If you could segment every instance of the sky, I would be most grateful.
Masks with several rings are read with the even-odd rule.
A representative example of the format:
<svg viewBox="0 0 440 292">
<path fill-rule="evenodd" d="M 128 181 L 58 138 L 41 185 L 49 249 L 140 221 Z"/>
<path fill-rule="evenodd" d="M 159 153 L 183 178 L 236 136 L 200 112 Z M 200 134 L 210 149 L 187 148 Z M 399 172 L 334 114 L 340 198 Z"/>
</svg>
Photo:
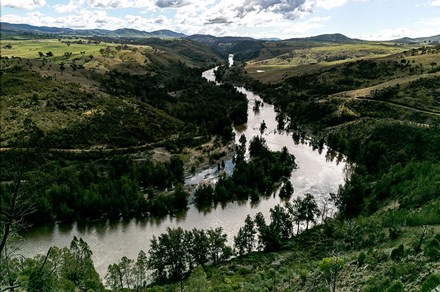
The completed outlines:
<svg viewBox="0 0 440 292">
<path fill-rule="evenodd" d="M 188 34 L 209 34 L 217 36 L 248 36 L 256 38 L 279 38 L 283 39 L 310 36 L 329 33 L 341 33 L 350 37 L 368 40 L 388 40 L 403 37 L 422 37 L 440 34 L 440 0 L 1 0 L 1 22 L 22 23 L 40 26 L 66 27 L 77 29 L 99 28 L 106 29 L 131 28 L 147 31 L 167 29 Z"/>
</svg>

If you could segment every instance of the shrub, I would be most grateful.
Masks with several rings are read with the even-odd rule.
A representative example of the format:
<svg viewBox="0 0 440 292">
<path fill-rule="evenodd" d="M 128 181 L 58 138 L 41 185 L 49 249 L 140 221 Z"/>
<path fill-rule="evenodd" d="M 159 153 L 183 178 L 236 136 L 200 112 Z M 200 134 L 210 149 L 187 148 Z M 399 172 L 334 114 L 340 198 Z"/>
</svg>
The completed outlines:
<svg viewBox="0 0 440 292">
<path fill-rule="evenodd" d="M 404 246 L 401 244 L 396 248 L 392 250 L 390 257 L 393 261 L 399 261 L 404 255 Z"/>
<path fill-rule="evenodd" d="M 439 260 L 440 258 L 440 242 L 435 238 L 431 238 L 426 244 L 424 250 L 424 255 L 428 257 L 433 261 Z"/>
<path fill-rule="evenodd" d="M 429 276 L 428 277 L 422 284 L 421 288 L 421 292 L 430 292 L 440 285 L 440 274 L 433 274 Z"/>
<path fill-rule="evenodd" d="M 366 254 L 363 252 L 361 252 L 358 257 L 357 264 L 358 262 L 358 266 L 360 266 L 364 265 L 366 258 Z"/>
<path fill-rule="evenodd" d="M 367 263 L 373 265 L 386 261 L 388 258 L 388 254 L 380 250 L 369 250 L 368 255 L 368 259 Z"/>
<path fill-rule="evenodd" d="M 395 281 L 394 281 L 392 285 L 385 290 L 388 292 L 402 292 L 404 291 L 404 287 L 403 283 L 399 280 Z"/>
<path fill-rule="evenodd" d="M 398 225 L 397 227 L 393 227 L 389 228 L 389 237 L 392 241 L 393 240 L 397 239 L 400 235 L 402 231 L 400 227 Z"/>
</svg>

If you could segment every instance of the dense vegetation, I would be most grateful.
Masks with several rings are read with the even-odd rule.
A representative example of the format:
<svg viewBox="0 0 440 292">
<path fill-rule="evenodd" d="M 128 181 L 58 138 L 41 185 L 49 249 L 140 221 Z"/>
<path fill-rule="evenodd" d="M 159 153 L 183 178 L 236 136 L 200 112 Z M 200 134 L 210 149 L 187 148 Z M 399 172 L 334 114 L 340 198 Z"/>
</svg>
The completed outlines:
<svg viewBox="0 0 440 292">
<path fill-rule="evenodd" d="M 270 222 L 260 213 L 253 218 L 248 216 L 229 247 L 221 229 L 193 230 L 172 229 L 152 240 L 148 254 L 141 251 L 136 261 L 124 257 L 107 269 L 106 284 L 113 289 L 164 291 L 181 288 L 191 291 L 291 291 L 355 289 L 362 291 L 430 291 L 440 285 L 438 266 L 440 258 L 440 119 L 439 114 L 437 64 L 428 69 L 420 60 L 428 55 L 438 56 L 438 47 L 425 47 L 382 59 L 348 62 L 321 70 L 288 78 L 280 84 L 265 85 L 249 78 L 242 67 L 222 68 L 217 74 L 223 81 L 241 81 L 277 106 L 279 127 L 292 130 L 294 140 L 309 136 L 314 147 L 330 146 L 329 155 L 336 151 L 344 154 L 353 167 L 350 177 L 332 199 L 340 211 L 335 219 L 325 218 L 310 193 L 291 201 L 292 187 L 285 179 L 295 166 L 293 157 L 285 150 L 275 153 L 268 151 L 261 136 L 254 138 L 249 145 L 250 161 L 244 161 L 246 139 L 240 139 L 235 159 L 236 167 L 231 177 L 223 176 L 216 186 L 201 186 L 195 192 L 195 201 L 201 207 L 230 200 L 258 199 L 260 195 L 271 195 L 278 187 L 286 205 L 270 209 Z M 79 141 L 87 146 L 103 143 L 119 146 L 156 142 L 177 153 L 185 146 L 198 144 L 197 135 L 205 142 L 211 134 L 230 139 L 230 124 L 245 122 L 245 101 L 229 84 L 218 87 L 200 80 L 200 70 L 176 62 L 141 76 L 117 70 L 93 78 L 100 87 L 100 94 L 89 96 L 75 85 L 48 81 L 37 75 L 15 65 L 6 71 L 4 86 L 10 127 L 1 142 L 16 149 L 1 152 L 2 163 L 1 206 L 5 206 L 0 214 L 3 230 L 0 246 L 0 283 L 6 287 L 19 287 L 33 291 L 38 287 L 48 290 L 103 290 L 90 258 L 91 252 L 82 240 L 74 239 L 69 250 L 50 249 L 46 257 L 38 257 L 20 262 L 12 257 L 5 239 L 19 226 L 17 218 L 33 222 L 90 218 L 167 214 L 186 207 L 187 193 L 179 185 L 183 177 L 183 162 L 175 156 L 164 162 L 153 161 L 144 155 L 117 155 L 113 152 L 97 151 L 74 154 L 54 150 L 57 134 L 65 141 L 74 131 L 70 129 L 45 128 L 35 116 L 42 107 L 51 112 L 62 105 L 67 113 L 83 112 L 101 107 L 98 117 L 116 114 L 101 123 L 94 121 L 89 125 L 100 125 L 98 129 L 80 128 L 87 138 Z M 152 131 L 161 135 L 146 138 L 133 134 L 130 141 L 117 140 L 127 121 L 115 113 L 129 102 L 133 107 L 128 124 L 141 128 L 155 125 L 160 117 L 166 117 L 171 128 L 148 129 L 143 134 Z M 59 86 L 70 86 L 65 99 L 49 93 Z M 348 94 L 370 86 L 376 88 L 360 96 Z M 140 117 L 146 114 L 143 109 L 149 113 L 153 123 L 140 123 Z M 154 283 L 147 287 L 147 269 L 152 272 Z M 25 107 L 31 114 L 27 118 L 19 111 Z M 27 77 L 36 80 L 36 84 L 26 84 Z M 34 90 L 44 92 L 43 96 L 34 97 Z M 110 135 L 107 139 L 99 138 L 103 133 Z M 417 78 L 428 71 L 432 75 Z M 23 92 L 13 84 L 22 84 Z M 13 125 L 14 116 L 21 122 Z M 10 217 L 11 209 L 18 217 Z M 13 136 L 13 129 L 22 129 Z M 406 82 L 389 85 L 397 80 Z M 171 139 L 178 132 L 179 139 Z M 323 223 L 309 228 L 315 222 Z"/>
<path fill-rule="evenodd" d="M 315 290 L 326 281 L 334 283 L 331 278 L 325 278 L 327 271 L 325 257 L 333 258 L 333 264 L 341 275 L 343 285 L 351 287 L 355 282 L 366 291 L 374 291 L 390 289 L 394 291 L 415 290 L 438 278 L 432 273 L 433 259 L 428 255 L 432 246 L 437 246 L 432 234 L 433 230 L 438 233 L 440 221 L 439 188 L 440 176 L 438 175 L 440 159 L 438 148 L 440 144 L 438 105 L 438 77 L 432 76 L 420 79 L 412 79 L 408 82 L 371 92 L 371 96 L 347 97 L 332 94 L 387 82 L 406 74 L 420 74 L 427 69 L 417 63 L 417 56 L 413 62 L 399 58 L 426 54 L 439 54 L 437 49 L 422 49 L 396 56 L 397 61 L 367 60 L 353 62 L 315 73 L 288 78 L 285 82 L 270 86 L 247 78 L 245 73 L 238 67 L 218 73 L 226 80 L 239 80 L 261 93 L 264 98 L 275 103 L 279 110 L 278 120 L 283 126 L 288 117 L 287 127 L 293 131 L 294 138 L 312 135 L 312 144 L 318 146 L 325 142 L 334 150 L 344 153 L 356 165 L 350 178 L 333 198 L 339 209 L 338 220 L 328 222 L 313 231 L 314 235 L 306 233 L 298 237 L 307 242 L 312 242 L 317 248 L 308 253 L 307 259 L 315 262 L 314 266 L 306 265 L 279 264 L 278 279 L 288 279 L 290 273 L 296 273 L 299 278 L 294 289 L 301 290 L 311 286 Z M 369 265 L 360 279 L 366 279 L 366 275 L 371 275 L 369 281 L 358 282 L 354 272 L 348 273 L 348 268 L 338 267 L 338 257 L 358 261 L 358 266 L 363 268 L 367 260 Z M 264 259 L 258 256 L 251 266 L 254 272 Z M 296 253 L 305 252 L 304 247 L 298 245 L 291 254 L 297 259 Z M 318 282 L 300 274 L 322 276 Z M 292 284 L 286 282 L 277 284 L 280 289 L 287 289 Z M 379 282 L 379 274 L 377 270 L 385 272 L 387 277 Z M 258 280 L 249 274 L 244 281 L 248 283 Z M 260 277 L 266 277 L 271 274 L 266 268 Z M 353 253 L 352 249 L 360 251 L 358 260 Z M 422 255 L 426 256 L 418 260 L 412 258 Z M 282 260 L 289 256 L 278 255 Z M 271 283 L 263 278 L 261 283 Z M 222 270 L 213 270 L 216 275 Z M 357 238 L 355 230 L 360 232 Z"/>
<path fill-rule="evenodd" d="M 84 51 L 60 57 L 58 50 L 48 56 L 37 54 L 31 59 L 1 57 L 1 146 L 7 148 L 1 150 L 1 201 L 6 202 L 19 186 L 20 192 L 32 198 L 32 214 L 26 214 L 26 222 L 37 224 L 59 220 L 65 221 L 94 219 L 104 217 L 162 215 L 186 208 L 187 193 L 180 185 L 183 181 L 183 163 L 180 158 L 185 159 L 184 148 L 197 146 L 210 141 L 212 136 L 221 138 L 214 145 L 228 144 L 232 137 L 232 124 L 244 124 L 247 119 L 247 99 L 230 85 L 217 86 L 201 77 L 201 69 L 182 64 L 180 52 L 176 51 L 170 56 L 158 52 L 182 43 L 178 41 L 156 41 L 161 48 L 120 45 L 101 46 L 101 57 L 86 57 Z M 103 66 L 109 62 L 117 63 L 116 58 L 126 61 L 105 71 L 86 67 L 97 59 Z M 126 70 L 132 58 L 151 56 L 147 65 L 137 64 L 136 70 Z M 156 161 L 150 156 L 156 146 L 171 156 L 163 160 Z M 97 40 L 96 44 L 75 40 L 75 50 L 88 50 L 102 41 Z M 211 62 L 215 55 L 206 48 L 200 48 L 206 51 L 203 56 L 204 64 Z M 58 49 L 64 39 L 48 41 Z M 16 42 L 11 47 L 29 46 L 28 42 Z M 74 68 L 68 65 L 79 64 L 84 61 L 84 65 Z M 28 52 L 17 47 L 17 52 Z M 63 63 L 58 64 L 60 58 L 64 58 Z"/>
<path fill-rule="evenodd" d="M 235 166 L 234 171 L 231 177 L 222 176 L 213 188 L 211 185 L 201 185 L 195 192 L 195 203 L 200 207 L 204 207 L 209 206 L 213 203 L 224 203 L 232 200 L 246 200 L 249 198 L 254 201 L 258 201 L 261 195 L 266 196 L 272 195 L 280 181 L 287 180 L 295 165 L 294 156 L 288 153 L 285 147 L 282 152 L 273 152 L 269 151 L 263 138 L 259 137 L 254 137 L 249 146 L 250 158 L 249 162 L 245 161 L 244 157 L 246 149 L 246 138 L 241 135 L 240 142 L 235 159 Z M 290 196 L 294 189 L 288 192 Z M 288 198 L 287 192 L 283 195 Z M 252 179 L 258 176 L 258 180 Z"/>
</svg>

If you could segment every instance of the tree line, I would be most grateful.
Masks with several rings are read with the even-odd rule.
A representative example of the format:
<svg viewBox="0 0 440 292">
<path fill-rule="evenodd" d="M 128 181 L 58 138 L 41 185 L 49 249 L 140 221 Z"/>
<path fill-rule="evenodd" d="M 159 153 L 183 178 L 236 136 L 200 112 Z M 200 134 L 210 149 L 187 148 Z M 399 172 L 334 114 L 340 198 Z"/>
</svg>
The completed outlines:
<svg viewBox="0 0 440 292">
<path fill-rule="evenodd" d="M 267 224 L 264 215 L 260 212 L 253 218 L 249 215 L 245 218 L 244 226 L 240 228 L 237 234 L 233 239 L 233 247 L 227 245 L 227 236 L 221 227 L 204 230 L 200 229 L 184 230 L 180 227 L 175 229 L 167 228 L 167 232 L 151 239 L 148 256 L 144 251 L 140 251 L 136 260 L 129 259 L 125 256 L 117 263 L 109 265 L 105 279 L 107 284 L 113 289 L 133 289 L 144 287 L 148 281 L 148 275 L 151 274 L 155 283 L 163 283 L 169 280 L 181 282 L 189 275 L 194 268 L 227 260 L 233 256 L 241 256 L 256 251 L 276 251 L 282 248 L 283 242 L 295 235 L 293 222 L 298 223 L 297 235 L 299 231 L 299 225 L 305 221 L 307 230 L 310 222 L 316 222 L 316 218 L 320 213 L 314 197 L 310 194 L 306 194 L 304 198 L 298 197 L 293 204 L 287 203 L 285 207 L 278 205 L 270 210 L 270 220 Z"/>
<path fill-rule="evenodd" d="M 234 200 L 245 200 L 250 199 L 257 202 L 260 196 L 266 196 L 270 195 L 274 192 L 281 182 L 285 181 L 281 189 L 281 196 L 288 198 L 293 192 L 293 187 L 288 180 L 293 169 L 296 167 L 294 155 L 290 154 L 285 146 L 280 153 L 268 150 L 265 140 L 261 137 L 255 137 L 250 141 L 249 148 L 250 160 L 245 162 L 246 143 L 246 139 L 243 134 L 240 138 L 240 143 L 236 148 L 236 155 L 234 156 L 235 166 L 233 174 L 229 177 L 225 175 L 221 177 L 214 187 L 210 185 L 202 185 L 197 188 L 194 194 L 195 202 L 198 207 L 204 207 L 209 206 L 213 203 L 222 203 Z"/>
</svg>

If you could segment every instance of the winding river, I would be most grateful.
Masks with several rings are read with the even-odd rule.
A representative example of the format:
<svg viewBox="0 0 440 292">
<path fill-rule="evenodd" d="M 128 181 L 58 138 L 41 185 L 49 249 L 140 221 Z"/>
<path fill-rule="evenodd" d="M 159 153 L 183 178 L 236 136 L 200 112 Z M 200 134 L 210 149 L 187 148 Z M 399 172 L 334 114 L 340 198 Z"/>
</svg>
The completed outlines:
<svg viewBox="0 0 440 292">
<path fill-rule="evenodd" d="M 220 227 L 228 234 L 229 244 L 242 225 L 246 216 L 261 212 L 268 217 L 270 209 L 281 202 L 277 195 L 266 198 L 262 198 L 257 204 L 249 201 L 229 203 L 223 206 L 219 205 L 209 211 L 199 212 L 194 205 L 190 205 L 187 211 L 172 217 L 122 220 L 116 222 L 100 221 L 82 225 L 75 224 L 71 225 L 58 224 L 34 228 L 22 235 L 23 239 L 20 243 L 20 253 L 27 257 L 46 252 L 50 246 L 68 246 L 74 236 L 81 237 L 88 243 L 93 252 L 93 258 L 95 266 L 101 277 L 105 275 L 108 265 L 117 262 L 123 255 L 135 259 L 140 250 L 148 251 L 150 241 L 153 237 L 165 232 L 167 227 L 189 229 L 195 228 L 204 229 Z M 327 146 L 321 151 L 315 150 L 306 143 L 295 144 L 290 133 L 277 131 L 276 113 L 273 106 L 264 102 L 257 113 L 253 109 L 256 100 L 262 101 L 260 97 L 239 86 L 238 90 L 246 95 L 249 101 L 248 106 L 248 122 L 245 127 L 235 130 L 237 143 L 240 136 L 244 134 L 249 142 L 254 135 L 260 135 L 260 124 L 265 121 L 267 128 L 262 134 L 271 150 L 281 150 L 285 145 L 291 154 L 295 155 L 298 168 L 293 171 L 290 179 L 294 187 L 293 199 L 306 193 L 312 193 L 322 207 L 328 201 L 329 193 L 336 192 L 340 184 L 344 183 L 347 163 L 326 159 Z M 187 183 L 193 183 L 203 178 L 215 178 L 215 166 L 187 179 Z M 214 69 L 203 72 L 203 77 L 210 81 L 215 81 Z M 328 216 L 334 210 L 330 206 Z"/>
</svg>

